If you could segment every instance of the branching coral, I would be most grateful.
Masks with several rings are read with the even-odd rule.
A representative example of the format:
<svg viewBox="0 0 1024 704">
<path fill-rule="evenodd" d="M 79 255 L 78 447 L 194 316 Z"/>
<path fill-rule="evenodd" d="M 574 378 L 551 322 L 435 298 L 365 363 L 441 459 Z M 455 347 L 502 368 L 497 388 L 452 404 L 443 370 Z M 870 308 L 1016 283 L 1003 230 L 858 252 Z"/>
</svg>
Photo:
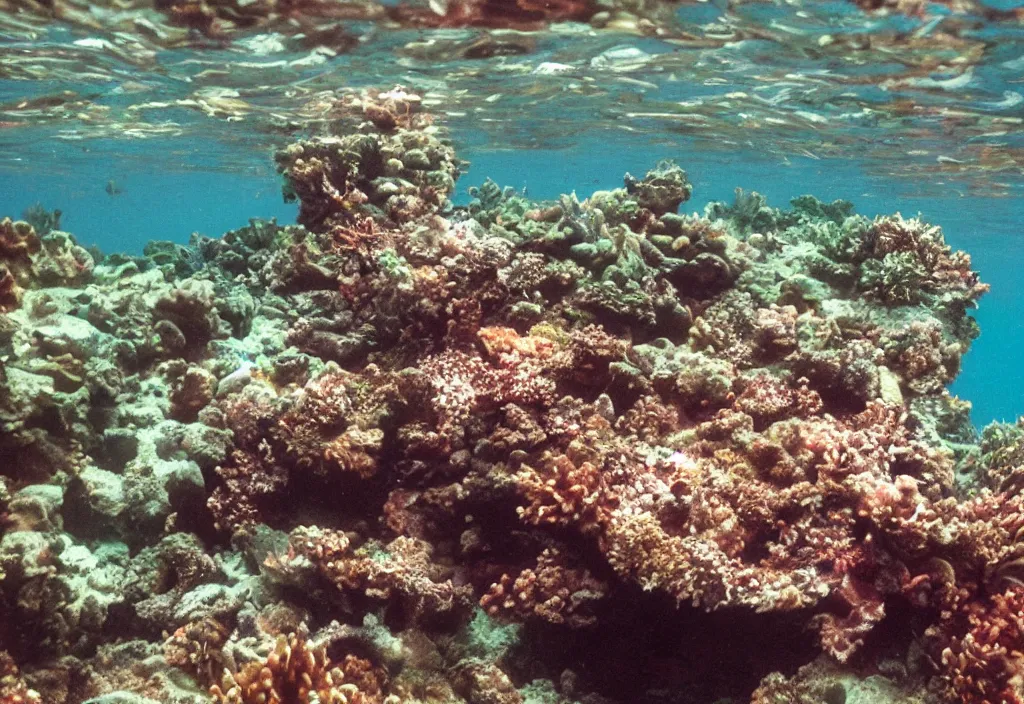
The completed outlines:
<svg viewBox="0 0 1024 704">
<path fill-rule="evenodd" d="M 336 375 L 326 375 L 307 385 L 297 405 L 278 419 L 275 434 L 283 443 L 287 457 L 299 467 L 323 473 L 334 471 L 353 472 L 364 477 L 372 476 L 377 469 L 376 456 L 380 451 L 383 432 L 378 428 L 362 428 L 350 417 L 352 402 L 344 378 Z"/>
<path fill-rule="evenodd" d="M 918 218 L 908 219 L 897 216 L 877 218 L 872 226 L 864 235 L 862 248 L 873 264 L 869 267 L 865 265 L 862 285 L 878 292 L 886 302 L 915 302 L 921 294 L 947 295 L 956 306 L 971 307 L 989 287 L 979 282 L 977 274 L 970 270 L 970 257 L 962 252 L 953 252 L 945 242 L 940 228 L 927 224 Z"/>
<path fill-rule="evenodd" d="M 521 339 L 513 332 L 506 334 L 506 343 L 514 339 L 518 345 L 502 351 L 493 333 L 484 332 L 484 345 L 492 350 L 493 363 L 454 350 L 425 360 L 417 369 L 426 377 L 430 389 L 427 401 L 436 418 L 436 432 L 447 441 L 461 442 L 461 432 L 474 414 L 492 411 L 507 403 L 531 405 L 547 405 L 554 401 L 555 384 L 544 368 L 543 360 L 551 354 L 549 346 L 535 340 Z"/>
<path fill-rule="evenodd" d="M 328 372 L 312 380 L 287 399 L 276 399 L 267 388 L 253 385 L 225 403 L 228 422 L 235 433 L 236 445 L 229 458 L 215 470 L 221 481 L 209 497 L 208 505 L 219 529 L 227 531 L 280 515 L 284 507 L 279 502 L 295 476 L 311 476 L 328 484 L 352 477 L 366 480 L 376 473 L 384 435 L 379 425 L 389 412 L 384 381 L 378 378 L 357 379 L 353 376 Z"/>
<path fill-rule="evenodd" d="M 375 704 L 381 701 L 377 693 L 366 694 L 354 683 L 347 681 L 345 668 L 333 666 L 323 647 L 316 647 L 305 638 L 294 633 L 287 636 L 279 636 L 265 662 L 252 662 L 235 673 L 226 671 L 221 684 L 212 686 L 210 691 L 215 704 Z"/>
<path fill-rule="evenodd" d="M 231 530 L 236 527 L 267 519 L 269 507 L 273 505 L 276 496 L 288 485 L 288 471 L 274 459 L 269 444 L 262 442 L 253 452 L 237 449 L 232 452 L 230 463 L 218 468 L 217 472 L 223 483 L 215 489 L 209 499 L 208 504 L 217 526 L 222 530 Z"/>
<path fill-rule="evenodd" d="M 29 688 L 20 676 L 19 669 L 9 654 L 5 651 L 0 651 L 0 703 L 5 704 L 41 704 L 42 699 L 39 693 Z"/>
<path fill-rule="evenodd" d="M 534 525 L 571 525 L 578 528 L 585 534 L 597 531 L 608 519 L 608 515 L 614 503 L 602 477 L 602 468 L 589 461 L 585 453 L 576 452 L 579 456 L 575 462 L 566 455 L 549 455 L 542 457 L 538 470 L 526 465 L 516 475 L 517 484 L 528 502 L 526 506 L 519 507 L 518 513 L 523 520 Z"/>
<path fill-rule="evenodd" d="M 424 541 L 400 536 L 387 545 L 371 544 L 352 550 L 345 536 L 330 532 L 300 529 L 292 535 L 291 547 L 295 554 L 304 556 L 319 568 L 324 575 L 341 590 L 361 593 L 373 599 L 399 602 L 404 606 L 409 617 L 416 622 L 433 620 L 467 610 L 470 604 L 471 590 L 454 583 L 447 569 L 432 560 L 433 548 Z"/>
<path fill-rule="evenodd" d="M 492 615 L 513 614 L 523 620 L 538 618 L 550 623 L 578 628 L 594 625 L 597 621 L 593 606 L 606 596 L 608 585 L 596 578 L 584 568 L 574 567 L 567 563 L 565 551 L 549 547 L 538 556 L 536 567 L 524 569 L 517 575 L 505 575 L 481 599 L 481 606 Z"/>
<path fill-rule="evenodd" d="M 1024 623 L 1021 619 L 1024 597 L 1021 585 L 1016 585 L 1003 593 L 993 595 L 987 602 L 973 601 L 963 605 L 954 618 L 964 623 L 963 630 L 946 638 L 939 657 L 942 678 L 951 697 L 966 704 L 986 704 L 990 702 L 1020 702 L 1024 696 L 1021 683 L 1024 660 Z M 936 634 L 932 636 L 942 642 L 941 636 Z"/>
</svg>

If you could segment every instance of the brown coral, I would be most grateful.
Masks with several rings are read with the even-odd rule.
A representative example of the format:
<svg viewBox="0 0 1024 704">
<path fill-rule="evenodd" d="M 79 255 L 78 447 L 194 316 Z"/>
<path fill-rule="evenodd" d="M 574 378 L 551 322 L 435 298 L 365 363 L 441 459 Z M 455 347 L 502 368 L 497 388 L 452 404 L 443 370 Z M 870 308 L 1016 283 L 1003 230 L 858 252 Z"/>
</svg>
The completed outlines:
<svg viewBox="0 0 1024 704">
<path fill-rule="evenodd" d="M 221 684 L 212 686 L 210 692 L 215 704 L 374 704 L 381 699 L 363 693 L 356 684 L 347 681 L 345 670 L 340 667 L 333 667 L 325 648 L 313 645 L 302 636 L 294 634 L 279 636 L 271 652 L 263 663 L 258 662 L 250 663 L 235 673 L 225 671 Z"/>
<path fill-rule="evenodd" d="M 165 642 L 163 646 L 164 656 L 168 663 L 188 671 L 197 676 L 200 681 L 211 683 L 216 679 L 216 675 L 223 669 L 226 662 L 222 649 L 230 633 L 229 629 L 216 619 L 208 617 L 187 624 L 177 629 Z"/>
<path fill-rule="evenodd" d="M 932 292 L 951 294 L 961 301 L 962 306 L 972 305 L 989 289 L 988 285 L 981 283 L 976 272 L 972 271 L 970 256 L 963 252 L 954 252 L 946 243 L 940 228 L 926 223 L 918 218 L 906 219 L 898 214 L 894 216 L 877 218 L 864 237 L 863 246 L 867 254 L 873 258 L 882 259 L 891 254 L 910 254 L 923 269 L 927 277 L 923 287 Z"/>
<path fill-rule="evenodd" d="M 433 560 L 434 547 L 422 540 L 401 536 L 385 545 L 372 543 L 353 550 L 344 534 L 316 529 L 299 529 L 292 534 L 290 545 L 293 552 L 312 561 L 327 579 L 343 591 L 359 593 L 374 599 L 401 603 L 412 622 L 429 621 L 465 612 L 471 603 L 472 591 L 468 585 L 457 584 L 450 570 Z"/>
<path fill-rule="evenodd" d="M 4 218 L 0 223 L 0 312 L 12 309 L 20 303 L 22 290 L 29 286 L 34 272 L 34 256 L 38 254 L 41 248 L 41 241 L 30 224 L 22 221 L 13 221 L 9 218 Z"/>
<path fill-rule="evenodd" d="M 29 688 L 24 681 L 14 660 L 7 651 L 0 650 L 0 704 L 42 704 L 42 699 L 39 693 Z"/>
<path fill-rule="evenodd" d="M 523 621 L 536 618 L 555 624 L 578 628 L 594 625 L 597 621 L 595 606 L 607 595 L 608 585 L 597 578 L 585 568 L 572 565 L 564 549 L 546 548 L 538 557 L 536 567 L 522 570 L 517 576 L 506 574 L 480 600 L 480 605 L 492 615 L 514 615 Z"/>
</svg>

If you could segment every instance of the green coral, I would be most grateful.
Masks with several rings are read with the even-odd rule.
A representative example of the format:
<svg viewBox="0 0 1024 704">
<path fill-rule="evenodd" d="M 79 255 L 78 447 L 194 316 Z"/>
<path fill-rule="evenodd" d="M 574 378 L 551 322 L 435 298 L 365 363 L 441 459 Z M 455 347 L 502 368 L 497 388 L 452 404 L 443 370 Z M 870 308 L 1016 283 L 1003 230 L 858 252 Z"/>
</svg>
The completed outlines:
<svg viewBox="0 0 1024 704">
<path fill-rule="evenodd" d="M 861 256 L 865 235 L 871 226 L 871 221 L 863 216 L 851 215 L 839 221 L 832 218 L 823 217 L 815 219 L 808 217 L 808 210 L 797 214 L 800 221 L 786 229 L 785 237 L 797 236 L 816 245 L 834 266 L 854 262 Z"/>
<path fill-rule="evenodd" d="M 730 205 L 720 201 L 709 203 L 705 208 L 705 216 L 713 220 L 724 220 L 733 234 L 741 237 L 752 233 L 778 230 L 782 214 L 778 209 L 768 205 L 766 197 L 756 192 L 748 192 L 736 187 L 734 202 Z"/>
<path fill-rule="evenodd" d="M 888 305 L 905 305 L 920 302 L 921 287 L 927 279 L 928 274 L 915 254 L 910 252 L 895 252 L 887 254 L 881 259 L 869 259 L 861 266 L 861 275 L 857 285 L 859 289 L 874 296 L 880 301 Z"/>
<path fill-rule="evenodd" d="M 851 202 L 844 200 L 835 200 L 830 203 L 826 203 L 811 195 L 803 195 L 792 199 L 790 202 L 793 208 L 792 213 L 803 220 L 828 220 L 841 225 L 845 220 L 853 215 L 854 206 Z"/>
<path fill-rule="evenodd" d="M 467 642 L 467 656 L 480 658 L 489 661 L 495 661 L 504 656 L 519 643 L 522 629 L 520 625 L 513 623 L 504 624 L 488 616 L 484 610 L 477 607 L 474 611 L 473 616 L 466 626 L 465 635 Z"/>
</svg>

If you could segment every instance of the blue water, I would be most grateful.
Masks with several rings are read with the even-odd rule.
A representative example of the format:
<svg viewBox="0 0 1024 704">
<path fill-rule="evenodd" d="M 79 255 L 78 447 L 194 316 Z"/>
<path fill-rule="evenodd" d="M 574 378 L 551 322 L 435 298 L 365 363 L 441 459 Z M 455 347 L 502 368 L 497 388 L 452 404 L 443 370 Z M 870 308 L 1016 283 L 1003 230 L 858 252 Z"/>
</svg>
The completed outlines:
<svg viewBox="0 0 1024 704">
<path fill-rule="evenodd" d="M 1024 191 L 1024 100 L 1019 89 L 1024 60 L 1024 32 L 1019 23 L 953 15 L 942 5 L 927 5 L 923 16 L 867 15 L 850 2 L 733 3 L 725 15 L 715 3 L 673 4 L 663 15 L 665 40 L 567 25 L 531 34 L 459 30 L 382 29 L 369 23 L 344 24 L 353 45 L 324 53 L 276 30 L 239 31 L 227 40 L 165 46 L 125 31 L 131 26 L 99 11 L 86 26 L 0 17 L 0 215 L 18 216 L 33 203 L 63 210 L 62 227 L 106 251 L 139 252 L 149 239 L 186 242 L 193 232 L 214 236 L 259 217 L 291 222 L 297 209 L 282 202 L 270 154 L 303 126 L 317 127 L 316 97 L 342 87 L 410 85 L 450 129 L 461 156 L 472 163 L 458 194 L 489 177 L 540 198 L 618 187 L 625 171 L 640 174 L 665 157 L 684 166 L 696 188 L 689 209 L 700 210 L 709 200 L 730 200 L 736 187 L 762 192 L 777 206 L 805 193 L 853 201 L 862 214 L 917 213 L 942 226 L 951 245 L 968 251 L 992 290 L 976 313 L 983 329 L 951 391 L 973 402 L 976 424 L 1024 415 L 1024 371 L 1019 363 L 1024 301 L 1017 263 L 1024 260 L 1020 196 Z M 506 50 L 474 56 L 466 48 L 489 42 Z M 1014 0 L 992 0 L 986 4 L 1005 10 L 1021 6 Z M 24 107 L 21 101 L 57 95 L 62 99 Z M 104 192 L 111 180 L 121 193 Z"/>
<path fill-rule="evenodd" d="M 963 369 L 950 391 L 973 404 L 972 418 L 979 427 L 995 420 L 1013 421 L 1024 414 L 1024 360 L 1019 349 L 1024 339 L 1024 286 L 1020 285 L 1024 248 L 1024 233 L 1020 230 L 1024 215 L 1020 201 L 1013 198 L 970 198 L 951 185 L 946 195 L 913 195 L 913 185 L 868 175 L 857 162 L 793 158 L 784 163 L 755 153 L 706 153 L 690 149 L 638 144 L 636 140 L 620 145 L 607 133 L 593 138 L 589 148 L 563 151 L 503 151 L 469 154 L 472 166 L 464 181 L 475 184 L 488 175 L 503 184 L 527 189 L 531 197 L 547 199 L 574 190 L 579 194 L 622 186 L 622 172 L 642 173 L 659 159 L 672 158 L 685 167 L 694 186 L 694 198 L 681 209 L 700 210 L 707 201 L 732 199 L 736 187 L 759 191 L 774 205 L 784 206 L 794 197 L 811 192 L 822 200 L 843 199 L 853 201 L 858 212 L 870 217 L 898 212 L 908 216 L 920 213 L 929 221 L 941 225 L 950 246 L 970 252 L 974 267 L 992 287 L 975 314 L 983 331 L 963 361 Z"/>
<path fill-rule="evenodd" d="M 621 186 L 624 171 L 640 175 L 662 158 L 672 158 L 685 167 L 694 186 L 694 197 L 682 210 L 701 210 L 708 200 L 731 200 L 735 187 L 762 192 L 772 204 L 783 206 L 792 198 L 809 192 L 824 200 L 843 198 L 854 202 L 858 212 L 870 216 L 900 212 L 907 216 L 919 213 L 942 227 L 951 246 L 970 252 L 975 267 L 992 287 L 976 314 L 983 332 L 964 360 L 964 369 L 950 391 L 973 403 L 973 419 L 979 427 L 995 420 L 1014 420 L 1024 412 L 1024 371 L 1018 346 L 1024 338 L 1024 287 L 1020 286 L 1019 262 L 1024 261 L 1024 238 L 1020 234 L 1021 206 L 1014 198 L 970 198 L 951 185 L 946 195 L 915 195 L 913 184 L 885 180 L 849 160 L 769 157 L 755 152 L 710 152 L 697 150 L 689 140 L 657 141 L 623 132 L 576 135 L 583 147 L 563 150 L 529 149 L 487 149 L 474 135 L 466 135 L 477 145 L 461 153 L 471 164 L 462 178 L 456 203 L 468 201 L 467 188 L 489 178 L 528 192 L 532 198 L 551 199 L 573 190 L 582 197 L 593 191 Z M 37 163 L 16 174 L 0 172 L 0 213 L 15 216 L 34 203 L 63 210 L 62 227 L 104 251 L 141 252 L 144 243 L 157 238 L 185 243 L 193 232 L 214 236 L 246 224 L 251 217 L 275 218 L 284 223 L 295 221 L 296 206 L 282 202 L 278 178 L 269 159 L 250 159 L 245 170 L 213 170 L 202 162 L 209 157 L 199 149 L 181 151 L 180 146 L 151 140 L 137 145 L 131 158 L 104 153 L 104 144 L 90 146 L 90 153 L 70 157 L 67 146 L 58 144 L 51 163 Z M 114 180 L 122 192 L 112 196 L 104 191 L 109 180 Z M 60 152 L 74 164 L 74 168 L 61 168 Z"/>
<path fill-rule="evenodd" d="M 89 154 L 68 154 L 77 148 L 62 144 L 55 145 L 52 158 L 42 163 L 39 155 L 21 171 L 0 175 L 0 213 L 16 217 L 33 203 L 62 210 L 61 227 L 75 234 L 84 245 L 95 245 L 105 252 L 140 252 L 148 240 L 187 242 L 193 231 L 213 237 L 247 223 L 249 218 L 277 218 L 284 223 L 295 220 L 296 206 L 282 203 L 279 182 L 268 154 L 263 166 L 256 164 L 244 171 L 213 170 L 202 164 L 201 149 L 180 151 L 181 145 L 156 141 L 139 143 L 132 158 L 109 153 L 112 145 L 92 144 Z M 105 189 L 111 180 L 121 192 L 111 196 Z"/>
</svg>

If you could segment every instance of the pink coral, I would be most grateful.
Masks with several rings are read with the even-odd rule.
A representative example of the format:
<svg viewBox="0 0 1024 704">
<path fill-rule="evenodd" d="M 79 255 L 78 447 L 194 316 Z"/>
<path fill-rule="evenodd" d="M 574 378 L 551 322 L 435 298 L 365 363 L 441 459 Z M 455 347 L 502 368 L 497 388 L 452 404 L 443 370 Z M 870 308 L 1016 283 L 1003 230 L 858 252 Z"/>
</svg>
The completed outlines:
<svg viewBox="0 0 1024 704">
<path fill-rule="evenodd" d="M 274 504 L 274 498 L 288 485 L 288 474 L 286 469 L 274 459 L 270 445 L 263 440 L 253 451 L 238 449 L 233 451 L 229 461 L 215 470 L 223 483 L 212 492 L 208 502 L 208 506 L 214 518 L 217 528 L 224 531 L 231 531 L 238 527 L 266 520 Z"/>
<path fill-rule="evenodd" d="M 481 599 L 481 606 L 492 615 L 515 614 L 522 620 L 539 618 L 550 623 L 579 628 L 593 625 L 598 621 L 594 610 L 595 604 L 607 595 L 608 587 L 585 568 L 572 566 L 564 550 L 553 548 L 546 548 L 537 559 L 536 567 L 523 569 L 518 575 L 505 574 Z"/>
<path fill-rule="evenodd" d="M 950 695 L 965 704 L 989 704 L 996 702 L 1007 704 L 1018 704 L 1024 700 L 1024 635 L 1024 587 L 1016 585 L 1003 593 L 993 595 L 988 601 L 974 601 L 964 604 L 955 618 L 963 623 L 963 632 L 950 623 L 951 629 L 959 632 L 938 641 L 945 644 L 939 656 L 942 678 Z"/>
<path fill-rule="evenodd" d="M 792 416 L 807 418 L 821 411 L 823 407 L 820 395 L 810 390 L 804 385 L 795 389 L 784 381 L 764 372 L 760 372 L 756 375 L 742 380 L 737 384 L 742 390 L 734 401 L 733 408 L 751 416 L 758 427 Z"/>
<path fill-rule="evenodd" d="M 888 254 L 908 253 L 914 256 L 927 273 L 926 287 L 933 292 L 954 294 L 967 304 L 972 304 L 989 290 L 989 286 L 979 282 L 978 275 L 972 271 L 970 256 L 963 252 L 953 252 L 945 242 L 941 229 L 918 218 L 906 219 L 898 214 L 894 216 L 877 218 L 865 238 L 865 248 L 870 256 L 881 259 Z"/>
<path fill-rule="evenodd" d="M 462 430 L 472 415 L 493 410 L 507 403 L 548 405 L 554 401 L 555 382 L 543 373 L 544 368 L 538 359 L 518 352 L 501 355 L 492 363 L 463 352 L 448 351 L 424 360 L 419 366 L 419 370 L 426 375 L 430 385 L 429 405 L 437 419 L 437 432 L 444 438 L 454 437 Z"/>
<path fill-rule="evenodd" d="M 371 598 L 388 601 L 393 600 L 403 603 L 410 618 L 418 622 L 465 611 L 471 603 L 472 591 L 469 586 L 456 584 L 447 570 L 432 559 L 434 548 L 425 541 L 401 536 L 386 544 L 369 544 L 353 550 L 344 534 L 314 529 L 299 529 L 292 534 L 290 545 L 295 554 L 305 556 L 317 566 L 325 577 L 341 590 L 359 593 Z"/>
</svg>

